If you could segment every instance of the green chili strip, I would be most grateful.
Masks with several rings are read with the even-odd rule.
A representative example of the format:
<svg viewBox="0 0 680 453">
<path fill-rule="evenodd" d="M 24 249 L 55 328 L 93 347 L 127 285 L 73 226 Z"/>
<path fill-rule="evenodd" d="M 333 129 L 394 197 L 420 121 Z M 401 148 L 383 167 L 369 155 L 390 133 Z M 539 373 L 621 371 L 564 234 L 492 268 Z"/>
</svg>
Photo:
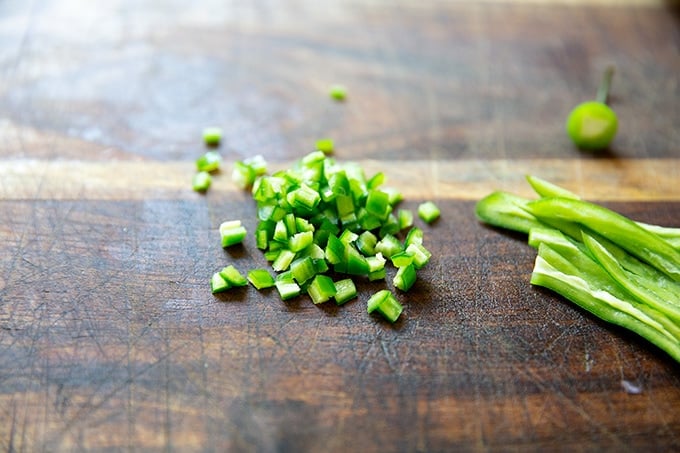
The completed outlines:
<svg viewBox="0 0 680 453">
<path fill-rule="evenodd" d="M 649 263 L 676 281 L 680 281 L 680 253 L 674 249 L 666 242 L 638 225 L 629 219 L 604 207 L 583 201 L 565 198 L 553 197 L 540 199 L 527 203 L 527 209 L 539 219 L 555 219 L 559 221 L 572 221 L 577 222 L 600 234 L 626 250 L 633 255 Z"/>
<path fill-rule="evenodd" d="M 578 274 L 578 270 L 572 267 L 567 273 L 560 270 L 560 264 L 568 265 L 567 261 L 562 258 L 547 245 L 541 244 L 539 248 L 539 252 L 531 279 L 532 284 L 546 287 L 557 292 L 578 305 L 604 320 L 628 329 L 647 339 L 671 355 L 676 361 L 680 362 L 680 338 L 676 338 L 665 330 L 662 325 L 626 301 L 620 299 L 603 290 L 588 285 L 588 276 L 582 276 Z"/>
<path fill-rule="evenodd" d="M 539 250 L 530 283 L 552 289 L 600 318 L 631 330 L 661 348 L 680 363 L 680 252 L 673 244 L 680 230 L 636 222 L 608 209 L 582 200 L 574 193 L 536 177 L 528 176 L 527 180 L 541 198 L 534 201 L 502 192 L 495 192 L 479 201 L 475 210 L 480 219 L 493 225 L 529 233 L 528 244 Z M 414 266 L 418 255 L 414 253 Z"/>
<path fill-rule="evenodd" d="M 661 312 L 673 320 L 680 325 L 680 284 L 675 293 L 668 293 L 669 300 L 656 295 L 664 290 L 654 282 L 631 272 L 626 271 L 619 263 L 607 247 L 607 241 L 600 239 L 599 241 L 593 236 L 584 233 L 583 237 L 585 245 L 591 253 L 614 280 L 640 301 Z"/>
</svg>

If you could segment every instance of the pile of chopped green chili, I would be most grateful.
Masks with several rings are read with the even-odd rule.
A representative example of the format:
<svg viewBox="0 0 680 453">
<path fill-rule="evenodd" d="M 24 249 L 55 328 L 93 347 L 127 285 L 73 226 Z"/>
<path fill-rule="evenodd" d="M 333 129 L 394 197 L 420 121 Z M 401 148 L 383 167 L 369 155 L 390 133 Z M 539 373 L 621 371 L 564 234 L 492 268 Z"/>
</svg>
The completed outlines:
<svg viewBox="0 0 680 453">
<path fill-rule="evenodd" d="M 581 200 L 576 194 L 534 176 L 528 176 L 528 180 L 540 198 L 533 200 L 500 191 L 491 193 L 476 204 L 476 213 L 479 219 L 492 225 L 528 234 L 528 243 L 538 251 L 530 283 L 551 289 L 598 317 L 634 332 L 659 347 L 680 363 L 680 229 L 663 227 L 636 222 L 604 207 Z"/>
<path fill-rule="evenodd" d="M 325 141 L 325 149 L 306 154 L 289 169 L 267 174 L 266 162 L 261 156 L 235 163 L 231 179 L 241 188 L 250 189 L 257 206 L 258 223 L 254 233 L 255 243 L 270 264 L 271 269 L 251 269 L 245 278 L 231 265 L 211 277 L 212 293 L 218 293 L 249 282 L 258 290 L 275 287 L 283 301 L 306 294 L 315 305 L 334 299 L 339 306 L 358 296 L 355 279 L 370 281 L 386 280 L 388 262 L 397 269 L 391 284 L 402 292 L 410 291 L 417 279 L 417 272 L 429 262 L 432 253 L 423 245 L 423 230 L 415 225 L 413 213 L 407 209 L 396 209 L 403 197 L 398 191 L 384 187 L 385 174 L 380 172 L 367 179 L 362 167 L 356 163 L 340 163 L 325 154 L 333 148 Z M 383 289 L 369 298 L 367 308 L 368 313 L 376 311 L 394 323 L 404 309 L 390 289 Z M 247 234 L 239 220 L 229 220 L 220 225 L 221 245 L 227 247 L 242 243 Z M 439 217 L 439 208 L 427 201 L 418 211 L 419 217 L 427 224 Z"/>
</svg>

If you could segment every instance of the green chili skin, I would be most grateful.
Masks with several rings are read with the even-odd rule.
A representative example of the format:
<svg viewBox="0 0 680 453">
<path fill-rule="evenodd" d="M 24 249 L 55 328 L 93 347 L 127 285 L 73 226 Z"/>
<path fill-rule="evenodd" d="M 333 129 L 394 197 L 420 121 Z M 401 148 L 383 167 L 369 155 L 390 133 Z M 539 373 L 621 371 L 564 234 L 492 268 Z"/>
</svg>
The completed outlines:
<svg viewBox="0 0 680 453">
<path fill-rule="evenodd" d="M 565 198 L 582 199 L 578 195 L 564 188 L 540 178 L 532 175 L 526 175 L 526 179 L 537 194 L 542 197 L 560 197 Z M 636 221 L 639 226 L 657 235 L 668 242 L 674 248 L 680 251 L 680 228 L 671 228 L 647 224 L 642 222 Z"/>
<path fill-rule="evenodd" d="M 596 232 L 626 250 L 633 255 L 652 265 L 676 281 L 680 281 L 680 253 L 663 240 L 626 217 L 604 207 L 580 200 L 556 197 L 550 197 L 532 201 L 526 204 L 527 210 L 539 219 L 552 219 L 576 222 Z"/>
<path fill-rule="evenodd" d="M 618 307 L 612 306 L 609 299 L 619 302 L 624 302 L 609 293 L 588 287 L 588 279 L 581 276 L 572 274 L 573 268 L 566 273 L 559 269 L 560 263 L 569 266 L 568 261 L 552 250 L 545 244 L 540 244 L 539 251 L 531 278 L 532 284 L 553 290 L 569 300 L 603 320 L 620 326 L 632 331 L 646 339 L 666 352 L 677 361 L 680 362 L 680 340 L 665 331 L 652 320 L 648 320 L 648 316 L 643 313 L 636 317 Z"/>
<path fill-rule="evenodd" d="M 527 234 L 533 228 L 542 227 L 547 225 L 560 230 L 573 237 L 580 238 L 580 228 L 568 220 L 556 219 L 539 219 L 529 211 L 528 205 L 532 200 L 510 193 L 502 191 L 497 191 L 490 194 L 478 201 L 475 207 L 475 213 L 478 219 L 483 221 L 491 225 Z"/>
<path fill-rule="evenodd" d="M 589 251 L 613 279 L 638 300 L 663 313 L 680 327 L 680 289 L 674 294 L 667 292 L 653 281 L 628 271 L 621 265 L 610 251 L 611 245 L 604 240 L 598 240 L 595 236 L 583 233 L 584 243 Z M 660 296 L 665 293 L 665 297 Z"/>
<path fill-rule="evenodd" d="M 527 181 L 538 195 L 542 197 L 557 197 L 579 199 L 581 198 L 574 193 L 568 190 L 541 178 L 531 175 L 526 175 L 526 179 Z"/>
<path fill-rule="evenodd" d="M 680 268 L 679 252 L 675 242 L 679 229 L 649 225 L 634 221 L 601 206 L 583 201 L 574 193 L 539 178 L 528 176 L 527 180 L 542 199 L 531 200 L 502 192 L 493 193 L 478 202 L 475 210 L 479 219 L 492 225 L 529 233 L 529 245 L 539 249 L 531 279 L 532 284 L 548 288 L 604 320 L 633 331 L 668 353 L 672 357 L 680 363 Z"/>
</svg>

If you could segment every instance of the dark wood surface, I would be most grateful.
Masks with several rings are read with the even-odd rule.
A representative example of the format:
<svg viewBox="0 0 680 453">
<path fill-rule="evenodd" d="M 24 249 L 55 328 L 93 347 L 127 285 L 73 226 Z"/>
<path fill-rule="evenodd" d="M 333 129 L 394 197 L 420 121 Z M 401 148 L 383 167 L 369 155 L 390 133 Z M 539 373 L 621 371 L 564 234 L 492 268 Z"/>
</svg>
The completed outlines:
<svg viewBox="0 0 680 453">
<path fill-rule="evenodd" d="M 521 236 L 484 227 L 473 216 L 474 201 L 498 187 L 529 195 L 523 176 L 534 172 L 641 221 L 680 227 L 679 31 L 677 3 L 639 0 L 618 2 L 296 1 L 94 2 L 9 0 L 0 2 L 0 451 L 37 451 L 676 451 L 680 449 L 680 365 L 641 339 L 597 320 L 554 294 L 528 284 L 535 253 Z M 442 218 L 426 230 L 426 243 L 435 253 L 410 293 L 398 295 L 406 309 L 394 326 L 364 312 L 366 299 L 383 284 L 359 282 L 359 298 L 340 308 L 330 304 L 315 306 L 305 297 L 283 303 L 274 292 L 245 288 L 217 297 L 210 294 L 208 277 L 229 262 L 244 270 L 266 264 L 250 235 L 243 246 L 225 252 L 218 244 L 217 225 L 237 217 L 253 232 L 256 223 L 254 202 L 230 183 L 231 162 L 260 152 L 274 168 L 282 168 L 309 151 L 322 135 L 336 139 L 336 158 L 384 170 L 391 185 L 403 190 L 408 209 L 429 198 L 441 205 Z M 610 151 L 597 155 L 580 153 L 569 143 L 562 126 L 570 108 L 593 96 L 603 67 L 617 65 L 611 101 L 622 127 Z M 190 191 L 194 159 L 204 151 L 200 135 L 207 124 L 223 127 L 225 168 L 205 197 Z M 331 101 L 326 93 L 333 83 L 346 84 L 350 96 L 344 104 Z M 640 395 L 624 391 L 622 380 L 641 387 Z"/>
</svg>

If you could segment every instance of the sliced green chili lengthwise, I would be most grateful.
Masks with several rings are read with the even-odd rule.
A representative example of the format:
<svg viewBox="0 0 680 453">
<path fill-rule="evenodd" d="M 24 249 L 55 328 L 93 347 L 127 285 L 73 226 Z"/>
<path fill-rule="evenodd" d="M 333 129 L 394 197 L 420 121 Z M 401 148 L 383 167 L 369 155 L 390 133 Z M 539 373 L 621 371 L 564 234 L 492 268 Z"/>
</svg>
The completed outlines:
<svg viewBox="0 0 680 453">
<path fill-rule="evenodd" d="M 532 284 L 549 288 L 602 319 L 635 332 L 663 350 L 680 363 L 680 253 L 676 244 L 678 229 L 639 223 L 601 206 L 581 200 L 576 194 L 534 176 L 527 176 L 531 185 L 542 198 L 532 200 L 503 192 L 494 192 L 478 202 L 475 211 L 479 219 L 492 225 L 529 234 L 529 244 L 537 249 L 538 253 L 531 279 Z"/>
<path fill-rule="evenodd" d="M 557 197 L 550 197 L 533 201 L 527 204 L 527 210 L 539 219 L 555 219 L 561 221 L 571 221 L 576 222 L 600 234 L 623 248 L 631 254 L 651 264 L 676 281 L 680 281 L 680 253 L 671 247 L 666 241 L 655 234 L 646 230 L 631 220 L 613 211 L 598 205 L 579 200 Z"/>
</svg>

